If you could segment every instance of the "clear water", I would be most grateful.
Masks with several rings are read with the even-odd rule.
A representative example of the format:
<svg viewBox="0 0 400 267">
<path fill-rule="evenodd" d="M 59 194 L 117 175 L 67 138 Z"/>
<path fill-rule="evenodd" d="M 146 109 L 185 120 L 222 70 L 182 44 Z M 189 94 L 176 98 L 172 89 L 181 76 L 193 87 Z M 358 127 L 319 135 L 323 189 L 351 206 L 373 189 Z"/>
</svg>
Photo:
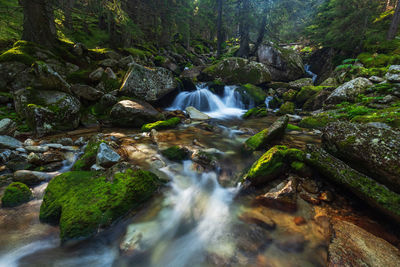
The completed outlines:
<svg viewBox="0 0 400 267">
<path fill-rule="evenodd" d="M 307 64 L 305 66 L 305 70 L 308 75 L 310 75 L 310 77 L 312 78 L 314 85 L 316 81 L 318 77 L 319 76 L 311 71 L 311 66 Z"/>
</svg>

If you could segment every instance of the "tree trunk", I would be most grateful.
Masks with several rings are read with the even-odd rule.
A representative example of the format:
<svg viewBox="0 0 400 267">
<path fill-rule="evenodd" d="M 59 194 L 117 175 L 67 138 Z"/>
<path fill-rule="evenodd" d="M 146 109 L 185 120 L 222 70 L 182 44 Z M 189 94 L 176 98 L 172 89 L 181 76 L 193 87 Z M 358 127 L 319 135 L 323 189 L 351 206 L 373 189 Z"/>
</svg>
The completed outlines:
<svg viewBox="0 0 400 267">
<path fill-rule="evenodd" d="M 398 0 L 396 6 L 395 12 L 387 35 L 387 40 L 392 40 L 395 38 L 398 31 L 398 29 L 400 21 L 400 0 Z"/>
<path fill-rule="evenodd" d="M 223 41 L 222 23 L 222 18 L 223 4 L 223 0 L 217 0 L 218 9 L 217 28 L 217 57 L 219 58 L 222 54 L 222 44 L 224 40 Z"/>
<path fill-rule="evenodd" d="M 266 6 L 263 11 L 263 18 L 261 23 L 260 26 L 257 39 L 252 52 L 251 51 L 251 55 L 255 55 L 257 52 L 258 48 L 261 44 L 263 41 L 265 34 L 266 28 L 265 30 L 267 23 L 267 12 L 268 8 L 266 3 Z"/>
<path fill-rule="evenodd" d="M 74 0 L 64 0 L 63 3 L 63 10 L 65 19 L 64 20 L 64 25 L 67 29 L 71 30 L 73 29 L 72 14 L 72 9 L 74 5 Z"/>
<path fill-rule="evenodd" d="M 240 11 L 239 19 L 240 19 L 239 29 L 240 41 L 240 47 L 237 53 L 237 56 L 240 57 L 248 58 L 250 52 L 249 41 L 250 43 L 249 30 L 249 22 L 250 18 L 249 14 L 250 10 L 250 4 L 249 0 L 242 0 Z"/>
<path fill-rule="evenodd" d="M 53 47 L 57 39 L 56 29 L 55 27 L 53 9 L 50 0 L 22 0 L 21 3 L 23 7 L 23 12 L 24 16 L 23 27 L 22 39 L 28 41 L 34 42 L 44 46 Z"/>
</svg>

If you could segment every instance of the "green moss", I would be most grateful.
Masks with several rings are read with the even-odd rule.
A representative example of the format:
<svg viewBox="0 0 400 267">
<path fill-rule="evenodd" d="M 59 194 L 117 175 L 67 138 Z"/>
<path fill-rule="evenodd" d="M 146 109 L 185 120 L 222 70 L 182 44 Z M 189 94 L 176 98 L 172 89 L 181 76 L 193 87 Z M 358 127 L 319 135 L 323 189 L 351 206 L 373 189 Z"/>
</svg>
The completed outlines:
<svg viewBox="0 0 400 267">
<path fill-rule="evenodd" d="M 158 57 L 157 55 L 154 59 L 155 64 L 159 66 L 160 66 L 165 63 L 167 59 L 163 56 L 158 55 Z"/>
<path fill-rule="evenodd" d="M 27 65 L 32 65 L 35 61 L 35 59 L 33 55 L 35 53 L 36 49 L 36 45 L 32 43 L 24 41 L 17 41 L 13 46 L 13 47 L 2 54 L 0 56 L 0 63 L 3 62 L 17 61 Z"/>
<path fill-rule="evenodd" d="M 255 185 L 259 184 L 263 184 L 274 179 L 280 175 L 284 170 L 285 166 L 288 162 L 297 161 L 304 161 L 304 153 L 297 149 L 290 149 L 285 146 L 274 146 L 259 158 L 252 166 L 245 176 L 243 177 L 242 182 L 248 181 Z"/>
<path fill-rule="evenodd" d="M 249 110 L 242 116 L 244 119 L 253 118 L 265 117 L 268 116 L 268 112 L 267 112 L 266 108 L 257 107 Z"/>
<path fill-rule="evenodd" d="M 296 98 L 297 92 L 296 90 L 291 89 L 289 90 L 283 94 L 282 98 L 284 99 L 282 100 L 288 101 L 292 101 Z"/>
<path fill-rule="evenodd" d="M 278 112 L 278 113 L 282 115 L 289 114 L 294 114 L 295 106 L 293 102 L 290 102 L 288 101 L 284 103 L 280 108 Z"/>
<path fill-rule="evenodd" d="M 380 122 L 385 123 L 395 128 L 400 128 L 400 107 L 392 107 L 380 110 L 375 110 L 372 112 L 365 115 L 358 115 L 354 116 L 351 120 L 351 122 L 363 123 L 376 122 Z"/>
<path fill-rule="evenodd" d="M 85 172 L 79 171 L 65 173 L 54 178 L 49 184 L 46 190 L 40 210 L 40 219 L 41 221 L 60 225 L 60 236 L 62 241 L 75 238 L 83 238 L 95 234 L 99 228 L 108 226 L 114 221 L 150 198 L 161 184 L 157 176 L 149 172 L 140 170 L 134 171 L 129 169 L 124 173 L 115 173 L 114 177 L 111 179 L 94 172 Z"/>
<path fill-rule="evenodd" d="M 361 53 L 357 58 L 365 67 L 370 68 L 374 67 L 377 68 L 381 67 L 385 67 L 389 65 L 398 64 L 400 63 L 400 56 L 398 55 L 383 54 L 375 53 L 374 54 L 368 53 Z"/>
<path fill-rule="evenodd" d="M 180 161 L 184 160 L 188 158 L 188 151 L 185 149 L 178 146 L 173 146 L 169 148 L 161 151 L 161 154 L 168 159 L 174 161 Z"/>
<path fill-rule="evenodd" d="M 304 104 L 308 99 L 315 95 L 322 90 L 328 87 L 322 86 L 305 86 L 300 90 L 296 96 L 296 103 L 300 105 Z"/>
<path fill-rule="evenodd" d="M 291 166 L 291 168 L 297 172 L 301 172 L 306 166 L 303 162 L 295 161 L 293 161 L 290 166 Z"/>
<path fill-rule="evenodd" d="M 317 115 L 303 118 L 300 122 L 299 125 L 299 126 L 303 128 L 314 129 L 320 129 L 324 128 L 328 123 L 338 120 L 337 119 L 332 117 L 325 113 L 322 113 Z"/>
<path fill-rule="evenodd" d="M 67 81 L 70 83 L 74 83 L 91 84 L 92 82 L 92 81 L 89 77 L 92 71 L 90 70 L 79 70 L 75 72 L 73 72 L 67 75 Z"/>
<path fill-rule="evenodd" d="M 150 57 L 153 55 L 150 52 L 146 51 L 137 48 L 133 48 L 133 47 L 131 48 L 125 48 L 124 50 L 128 52 L 130 54 L 135 58 L 138 58 L 144 60 L 148 57 Z"/>
<path fill-rule="evenodd" d="M 258 105 L 264 103 L 265 100 L 267 96 L 266 92 L 264 92 L 261 88 L 251 84 L 246 84 L 237 89 L 237 91 L 242 95 L 242 99 L 250 98 L 254 103 L 254 104 Z"/>
<path fill-rule="evenodd" d="M 24 184 L 19 182 L 15 182 L 6 187 L 4 194 L 2 198 L 2 206 L 5 207 L 14 207 L 26 202 L 28 202 L 32 197 L 32 193 L 28 187 Z"/>
<path fill-rule="evenodd" d="M 265 129 L 246 140 L 245 145 L 247 149 L 253 151 L 258 150 L 264 148 L 264 146 L 266 146 L 269 140 L 267 140 L 269 136 L 269 129 Z"/>
<path fill-rule="evenodd" d="M 288 124 L 286 129 L 290 131 L 302 131 L 302 129 L 298 126 L 292 124 Z"/>
<path fill-rule="evenodd" d="M 97 152 L 99 147 L 102 142 L 103 141 L 97 141 L 93 139 L 92 138 L 87 145 L 83 154 L 75 163 L 72 168 L 72 170 L 77 171 L 85 171 L 90 170 L 91 166 L 95 164 L 96 160 Z"/>
<path fill-rule="evenodd" d="M 152 123 L 146 124 L 141 127 L 142 131 L 151 131 L 152 129 L 156 129 L 156 130 L 173 128 L 179 124 L 181 120 L 180 118 L 176 117 L 175 117 L 165 121 L 159 121 Z"/>
</svg>

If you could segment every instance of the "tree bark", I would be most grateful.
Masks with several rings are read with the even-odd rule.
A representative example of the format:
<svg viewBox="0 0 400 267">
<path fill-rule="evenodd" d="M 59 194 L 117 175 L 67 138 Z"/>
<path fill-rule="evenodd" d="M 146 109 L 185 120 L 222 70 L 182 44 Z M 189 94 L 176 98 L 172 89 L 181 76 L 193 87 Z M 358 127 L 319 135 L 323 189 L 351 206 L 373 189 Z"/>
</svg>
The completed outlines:
<svg viewBox="0 0 400 267">
<path fill-rule="evenodd" d="M 255 55 L 256 54 L 259 47 L 263 41 L 265 34 L 267 22 L 267 17 L 268 5 L 268 1 L 263 11 L 263 15 L 262 22 L 261 22 L 259 30 L 257 39 L 252 52 L 251 51 L 251 55 Z"/>
<path fill-rule="evenodd" d="M 242 0 L 240 11 L 239 19 L 240 19 L 239 29 L 240 41 L 240 47 L 237 53 L 237 56 L 240 57 L 248 58 L 250 52 L 249 41 L 250 43 L 249 30 L 249 23 L 250 1 L 248 0 Z"/>
<path fill-rule="evenodd" d="M 64 0 L 63 3 L 63 10 L 65 19 L 64 20 L 64 25 L 67 29 L 71 30 L 73 29 L 72 16 L 72 9 L 74 5 L 74 0 Z"/>
<path fill-rule="evenodd" d="M 222 18 L 223 4 L 223 0 L 217 0 L 218 9 L 217 28 L 217 57 L 219 58 L 222 54 L 222 44 L 224 40 L 223 41 L 222 23 Z"/>
<path fill-rule="evenodd" d="M 57 38 L 56 30 L 54 20 L 54 15 L 51 0 L 22 0 L 21 3 L 23 7 L 23 12 L 24 16 L 23 27 L 22 39 L 27 41 L 34 42 L 41 45 L 45 46 L 50 47 L 54 46 Z"/>
<path fill-rule="evenodd" d="M 398 31 L 398 29 L 400 21 L 400 0 L 398 0 L 396 6 L 395 12 L 387 35 L 387 40 L 392 40 L 395 38 Z"/>
</svg>

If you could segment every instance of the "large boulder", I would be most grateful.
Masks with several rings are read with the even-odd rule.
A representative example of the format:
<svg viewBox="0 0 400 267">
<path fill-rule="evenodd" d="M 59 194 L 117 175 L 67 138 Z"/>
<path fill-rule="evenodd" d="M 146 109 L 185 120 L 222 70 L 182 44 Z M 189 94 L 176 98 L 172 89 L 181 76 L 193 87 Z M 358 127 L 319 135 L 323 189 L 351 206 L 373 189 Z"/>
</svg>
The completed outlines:
<svg viewBox="0 0 400 267">
<path fill-rule="evenodd" d="M 151 69 L 135 63 L 130 64 L 130 69 L 124 79 L 120 92 L 123 95 L 139 98 L 149 102 L 155 102 L 161 99 L 168 94 L 174 91 L 179 86 L 171 71 L 163 68 L 157 68 Z"/>
<path fill-rule="evenodd" d="M 0 138 L 0 149 L 15 149 L 21 147 L 22 147 L 22 143 L 18 140 L 12 137 L 4 135 L 1 135 Z"/>
<path fill-rule="evenodd" d="M 392 190 L 400 193 L 400 132 L 382 127 L 378 127 L 370 124 L 358 124 L 346 122 L 336 122 L 328 125 L 323 131 L 323 143 L 325 148 L 330 152 L 347 162 L 355 168 L 373 177 L 380 182 L 386 185 Z"/>
<path fill-rule="evenodd" d="M 96 165 L 106 168 L 108 168 L 116 164 L 120 160 L 121 156 L 117 153 L 105 143 L 100 143 L 96 159 Z"/>
<path fill-rule="evenodd" d="M 306 158 L 306 162 L 321 173 L 325 178 L 329 179 L 333 182 L 346 188 L 368 204 L 390 217 L 400 223 L 400 195 L 390 190 L 385 186 L 379 183 L 373 179 L 353 169 L 340 160 L 329 154 L 325 150 L 314 145 L 308 145 L 308 154 Z"/>
<path fill-rule="evenodd" d="M 99 229 L 109 226 L 117 219 L 124 215 L 129 211 L 138 207 L 154 195 L 162 183 L 157 176 L 147 171 L 127 169 L 113 174 L 100 174 L 97 172 L 88 172 L 82 171 L 68 172 L 58 176 L 51 180 L 46 190 L 40 210 L 40 221 L 60 225 L 60 236 L 62 241 L 66 241 L 72 239 L 85 238 L 97 233 Z"/>
<path fill-rule="evenodd" d="M 80 118 L 80 109 L 81 105 L 78 99 L 71 95 L 64 92 L 28 89 L 22 89 L 14 92 L 14 99 L 16 111 L 22 116 L 26 118 L 29 125 L 36 135 L 41 136 L 51 133 L 74 129 L 78 127 Z"/>
<path fill-rule="evenodd" d="M 91 101 L 96 101 L 100 99 L 104 94 L 104 93 L 88 85 L 78 84 L 76 84 L 71 87 L 72 92 L 79 97 L 81 97 L 84 99 Z"/>
<path fill-rule="evenodd" d="M 268 44 L 263 44 L 258 48 L 257 53 L 258 61 L 264 64 L 268 69 L 271 74 L 272 80 L 277 81 L 292 81 L 300 78 L 304 75 L 305 71 L 304 67 L 303 62 L 300 56 L 295 50 L 282 48 Z"/>
<path fill-rule="evenodd" d="M 127 127 L 140 127 L 145 124 L 161 120 L 163 119 L 163 115 L 146 102 L 138 100 L 133 101 L 131 100 L 123 100 L 114 105 L 111 111 L 110 116 L 113 122 L 116 126 Z"/>
<path fill-rule="evenodd" d="M 393 82 L 396 83 L 400 82 L 400 65 L 391 65 L 388 70 L 388 71 L 385 76 L 385 77 L 389 82 Z"/>
<path fill-rule="evenodd" d="M 283 136 L 286 128 L 289 121 L 289 117 L 287 116 L 283 116 L 279 118 L 269 127 L 270 128 L 265 129 L 253 136 L 246 140 L 245 145 L 245 149 L 249 151 L 261 150 L 266 149 L 267 145 L 274 139 Z"/>
<path fill-rule="evenodd" d="M 224 83 L 231 84 L 251 84 L 258 85 L 267 83 L 271 81 L 271 76 L 269 71 L 267 67 L 260 63 L 242 58 L 227 58 L 214 65 L 211 66 L 203 70 L 203 74 L 211 80 L 221 79 Z"/>
<path fill-rule="evenodd" d="M 7 118 L 0 120 L 0 135 L 12 135 L 15 131 L 17 127 L 16 123 L 12 120 Z"/>
<path fill-rule="evenodd" d="M 380 237 L 374 235 L 350 222 L 336 220 L 333 221 L 332 227 L 334 232 L 333 238 L 329 246 L 329 261 L 328 266 L 397 266 L 400 261 L 400 253 L 399 249 Z"/>
<path fill-rule="evenodd" d="M 373 85 L 373 83 L 367 79 L 359 77 L 359 78 L 354 79 L 340 86 L 333 91 L 325 102 L 327 104 L 336 104 L 340 103 L 344 101 L 351 102 L 353 102 L 358 95 L 364 93 L 365 93 L 366 89 L 367 89 Z"/>
<path fill-rule="evenodd" d="M 32 84 L 34 88 L 39 88 L 45 90 L 54 90 L 61 91 L 66 93 L 71 94 L 71 87 L 61 76 L 58 72 L 57 72 L 50 66 L 44 62 L 38 61 L 34 63 L 32 68 L 34 75 L 35 73 L 36 78 Z"/>
</svg>

